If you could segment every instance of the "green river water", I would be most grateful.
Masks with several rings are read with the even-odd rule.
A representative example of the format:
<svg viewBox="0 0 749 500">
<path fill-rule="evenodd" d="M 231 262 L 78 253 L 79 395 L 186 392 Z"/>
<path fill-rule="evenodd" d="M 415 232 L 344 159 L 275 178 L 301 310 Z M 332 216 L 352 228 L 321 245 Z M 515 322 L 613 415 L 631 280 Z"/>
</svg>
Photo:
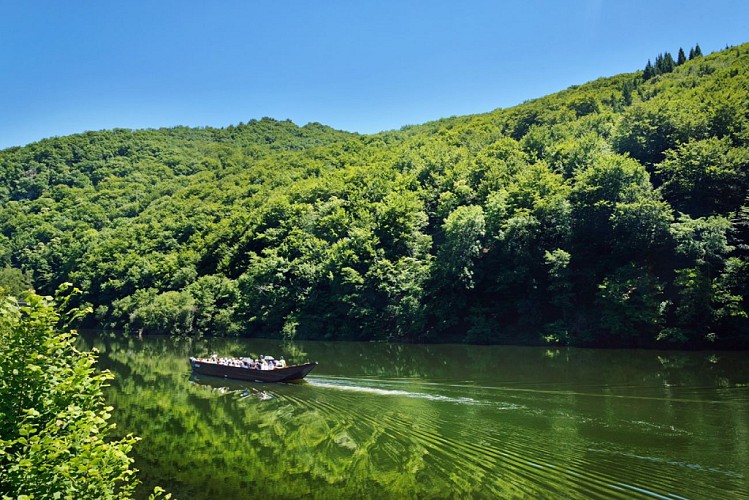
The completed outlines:
<svg viewBox="0 0 749 500">
<path fill-rule="evenodd" d="M 612 350 L 494 346 L 424 345 L 342 342 L 298 342 L 291 347 L 276 340 L 103 337 L 87 335 L 84 343 L 100 351 L 99 365 L 117 375 L 107 391 L 119 432 L 132 432 L 142 437 L 134 452 L 145 495 L 158 483 L 177 498 L 382 498 L 749 498 L 749 353 Z M 305 382 L 297 384 L 258 384 L 192 376 L 186 357 L 213 353 L 224 355 L 285 355 L 287 360 L 320 362 Z"/>
</svg>

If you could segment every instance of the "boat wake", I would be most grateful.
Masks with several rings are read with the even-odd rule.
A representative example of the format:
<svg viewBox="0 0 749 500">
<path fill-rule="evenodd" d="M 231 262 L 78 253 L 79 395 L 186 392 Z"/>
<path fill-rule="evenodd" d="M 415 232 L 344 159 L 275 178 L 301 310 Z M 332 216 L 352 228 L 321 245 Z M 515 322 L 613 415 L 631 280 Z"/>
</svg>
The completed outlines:
<svg viewBox="0 0 749 500">
<path fill-rule="evenodd" d="M 334 376 L 320 375 L 308 377 L 300 384 L 265 384 L 219 381 L 227 404 L 244 413 L 240 420 L 253 426 L 253 433 L 264 437 L 257 442 L 272 443 L 283 435 L 285 455 L 296 448 L 317 457 L 313 463 L 326 465 L 316 472 L 328 483 L 350 484 L 356 470 L 378 470 L 410 491 L 422 491 L 425 497 L 438 497 L 441 491 L 463 492 L 467 497 L 532 497 L 536 496 L 629 498 L 633 497 L 678 498 L 684 490 L 704 497 L 715 490 L 715 477 L 719 478 L 726 497 L 746 483 L 746 477 L 728 465 L 705 465 L 687 456 L 632 451 L 631 442 L 644 439 L 671 441 L 678 444 L 693 438 L 689 428 L 643 418 L 648 407 L 660 408 L 664 399 L 653 392 L 647 395 L 627 394 L 628 388 L 590 386 L 581 391 L 570 391 L 562 384 L 534 385 L 514 384 L 491 385 L 462 380 Z M 670 405 L 692 404 L 689 398 L 675 397 L 665 401 Z M 602 415 L 598 409 L 602 404 L 615 410 Z M 639 401 L 638 411 L 632 411 L 631 401 Z M 559 436 L 566 438 L 560 446 Z"/>
<path fill-rule="evenodd" d="M 401 388 L 396 388 L 392 386 L 405 385 L 414 386 L 414 381 L 390 380 L 353 379 L 347 378 L 342 379 L 331 377 L 316 377 L 307 379 L 310 385 L 317 388 L 330 389 L 355 393 L 363 393 L 375 395 L 419 399 L 463 405 L 490 406 L 499 409 L 517 409 L 521 406 L 510 403 L 500 403 L 468 396 L 455 396 L 425 392 L 426 386 L 417 384 L 414 391 Z M 430 384 L 429 390 L 441 389 L 444 393 L 445 386 Z"/>
</svg>

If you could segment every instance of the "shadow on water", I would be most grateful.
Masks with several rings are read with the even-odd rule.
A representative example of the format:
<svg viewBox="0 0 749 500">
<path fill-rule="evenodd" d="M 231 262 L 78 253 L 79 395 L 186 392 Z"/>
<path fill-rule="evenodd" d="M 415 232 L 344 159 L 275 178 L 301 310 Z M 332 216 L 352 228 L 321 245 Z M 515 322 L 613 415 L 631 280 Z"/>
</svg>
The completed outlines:
<svg viewBox="0 0 749 500">
<path fill-rule="evenodd" d="M 228 355 L 280 354 L 280 343 L 266 340 L 87 337 L 87 342 L 101 350 L 100 365 L 118 375 L 106 396 L 116 408 L 114 417 L 121 432 L 131 431 L 143 437 L 137 448 L 136 464 L 145 479 L 144 492 L 159 483 L 180 498 L 246 497 L 268 494 L 283 498 L 374 498 L 543 497 L 747 497 L 749 486 L 749 370 L 744 353 L 688 353 L 433 345 L 425 346 L 361 343 L 304 342 L 295 347 L 297 353 L 321 364 L 302 384 L 261 384 L 190 375 L 187 357 L 215 352 Z"/>
</svg>

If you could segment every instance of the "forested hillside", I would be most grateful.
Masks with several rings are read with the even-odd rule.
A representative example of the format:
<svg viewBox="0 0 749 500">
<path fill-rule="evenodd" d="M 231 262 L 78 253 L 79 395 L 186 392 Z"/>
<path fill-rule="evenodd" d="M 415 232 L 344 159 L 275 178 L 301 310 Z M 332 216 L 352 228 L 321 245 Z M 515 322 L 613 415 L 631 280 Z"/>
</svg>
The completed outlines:
<svg viewBox="0 0 749 500">
<path fill-rule="evenodd" d="M 30 281 L 37 291 L 50 295 L 62 282 L 71 281 L 94 308 L 97 325 L 152 333 L 272 336 L 337 339 L 381 339 L 616 346 L 749 347 L 749 44 L 706 56 L 692 52 L 633 73 L 604 78 L 510 108 L 479 115 L 452 118 L 373 135 L 350 134 L 312 123 L 303 127 L 266 118 L 222 129 L 112 130 L 55 138 L 0 152 L 0 278 Z"/>
</svg>

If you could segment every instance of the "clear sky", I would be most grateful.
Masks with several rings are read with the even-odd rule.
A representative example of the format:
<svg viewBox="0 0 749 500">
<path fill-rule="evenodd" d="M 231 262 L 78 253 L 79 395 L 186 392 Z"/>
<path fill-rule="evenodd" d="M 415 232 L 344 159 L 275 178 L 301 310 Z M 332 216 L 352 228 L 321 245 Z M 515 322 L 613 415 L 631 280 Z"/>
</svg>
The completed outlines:
<svg viewBox="0 0 749 500">
<path fill-rule="evenodd" d="M 749 41 L 749 0 L 675 1 L 644 0 L 392 1 L 178 0 L 78 1 L 0 0 L 0 148 L 25 144 L 47 137 L 108 128 L 149 128 L 180 125 L 221 127 L 267 116 L 297 123 L 319 122 L 343 130 L 371 133 L 450 116 L 485 112 L 510 106 L 601 77 L 638 70 L 660 53 L 699 45 L 705 54 Z"/>
</svg>

